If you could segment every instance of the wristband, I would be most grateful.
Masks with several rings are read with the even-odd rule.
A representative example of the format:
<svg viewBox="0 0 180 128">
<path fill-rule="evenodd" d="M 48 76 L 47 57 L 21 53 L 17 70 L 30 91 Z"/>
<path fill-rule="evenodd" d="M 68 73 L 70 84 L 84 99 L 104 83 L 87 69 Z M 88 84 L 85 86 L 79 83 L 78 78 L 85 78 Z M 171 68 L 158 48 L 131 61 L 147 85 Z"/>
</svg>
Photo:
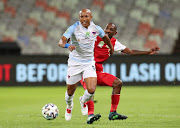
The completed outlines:
<svg viewBox="0 0 180 128">
<path fill-rule="evenodd" d="M 67 43 L 66 43 L 64 48 L 68 48 L 71 44 Z"/>
</svg>

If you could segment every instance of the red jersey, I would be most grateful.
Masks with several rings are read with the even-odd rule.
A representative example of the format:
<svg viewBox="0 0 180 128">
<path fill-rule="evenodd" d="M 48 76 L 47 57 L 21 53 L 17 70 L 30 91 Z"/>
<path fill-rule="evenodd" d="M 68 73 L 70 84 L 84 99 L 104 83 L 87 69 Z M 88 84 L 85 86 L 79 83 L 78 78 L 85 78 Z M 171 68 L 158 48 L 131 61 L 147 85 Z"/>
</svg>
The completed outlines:
<svg viewBox="0 0 180 128">
<path fill-rule="evenodd" d="M 102 67 L 103 62 L 107 60 L 110 56 L 109 50 L 109 46 L 105 43 L 104 42 L 102 39 L 102 37 L 101 39 L 98 35 L 97 40 L 95 43 L 94 52 L 94 59 L 96 63 L 96 71 L 103 71 L 103 65 Z M 116 51 L 121 51 L 125 49 L 126 47 L 119 42 L 114 38 L 113 36 L 110 40 L 113 46 L 115 52 Z M 115 47 L 116 44 L 116 49 Z"/>
</svg>

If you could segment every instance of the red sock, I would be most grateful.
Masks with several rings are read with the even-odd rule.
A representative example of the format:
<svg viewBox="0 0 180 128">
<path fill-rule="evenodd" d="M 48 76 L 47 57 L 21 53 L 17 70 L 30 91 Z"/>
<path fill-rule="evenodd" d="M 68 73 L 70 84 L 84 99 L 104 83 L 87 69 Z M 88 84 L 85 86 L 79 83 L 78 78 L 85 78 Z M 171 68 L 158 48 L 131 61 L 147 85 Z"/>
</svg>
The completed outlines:
<svg viewBox="0 0 180 128">
<path fill-rule="evenodd" d="M 92 101 L 87 101 L 88 109 L 88 115 L 94 114 L 94 102 Z"/>
<path fill-rule="evenodd" d="M 120 98 L 120 94 L 112 94 L 111 97 L 111 107 L 110 112 L 112 112 L 116 111 L 119 103 Z"/>
</svg>

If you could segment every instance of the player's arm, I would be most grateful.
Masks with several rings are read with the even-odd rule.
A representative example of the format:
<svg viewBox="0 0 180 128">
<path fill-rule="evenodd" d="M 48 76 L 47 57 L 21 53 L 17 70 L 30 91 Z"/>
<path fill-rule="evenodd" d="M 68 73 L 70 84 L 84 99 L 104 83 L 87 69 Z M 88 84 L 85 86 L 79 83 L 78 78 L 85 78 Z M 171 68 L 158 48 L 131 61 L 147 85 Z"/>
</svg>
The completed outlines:
<svg viewBox="0 0 180 128">
<path fill-rule="evenodd" d="M 160 53 L 158 51 L 161 49 L 158 47 L 153 48 L 148 51 L 143 51 L 135 50 L 131 50 L 131 49 L 126 47 L 122 52 L 130 55 L 153 55 L 151 54 Z"/>
<path fill-rule="evenodd" d="M 132 50 L 119 42 L 117 39 L 115 43 L 114 50 L 117 52 L 121 52 L 131 55 L 151 55 L 157 53 L 159 53 L 157 52 L 161 49 L 158 47 L 153 48 L 148 51 L 142 51 L 136 50 Z"/>
<path fill-rule="evenodd" d="M 99 33 L 99 35 L 103 40 L 109 47 L 110 49 L 109 53 L 111 54 L 109 55 L 112 55 L 114 51 L 114 49 L 111 42 L 109 38 L 105 33 L 103 29 L 101 27 L 97 26 Z"/>
<path fill-rule="evenodd" d="M 63 36 L 59 41 L 58 45 L 63 48 L 65 48 L 65 46 L 67 42 L 67 38 Z"/>
<path fill-rule="evenodd" d="M 76 49 L 77 48 L 73 45 L 68 43 L 69 42 L 69 38 L 68 40 L 64 35 L 60 40 L 59 42 L 59 46 L 63 48 L 69 48 L 70 51 L 72 51 Z"/>
<path fill-rule="evenodd" d="M 102 38 L 105 43 L 109 46 L 110 50 L 111 51 L 109 51 L 111 55 L 112 55 L 114 51 L 113 46 L 108 36 L 105 34 L 103 38 Z"/>
<path fill-rule="evenodd" d="M 76 49 L 76 47 L 72 44 L 70 44 L 68 43 L 71 36 L 72 36 L 77 25 L 77 23 L 76 23 L 72 25 L 66 30 L 66 31 L 63 35 L 59 42 L 59 46 L 63 48 L 69 48 L 70 51 L 72 51 Z"/>
</svg>

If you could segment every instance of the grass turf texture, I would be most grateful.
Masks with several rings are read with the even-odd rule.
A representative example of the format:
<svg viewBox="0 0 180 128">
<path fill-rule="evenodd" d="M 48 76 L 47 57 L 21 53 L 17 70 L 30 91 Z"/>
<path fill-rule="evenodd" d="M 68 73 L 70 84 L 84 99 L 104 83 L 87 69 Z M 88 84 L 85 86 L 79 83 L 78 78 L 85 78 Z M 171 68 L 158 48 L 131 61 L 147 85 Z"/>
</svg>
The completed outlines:
<svg viewBox="0 0 180 128">
<path fill-rule="evenodd" d="M 84 90 L 80 85 L 75 92 L 73 114 L 72 118 L 69 122 L 65 121 L 64 114 L 66 106 L 65 101 L 65 97 L 64 95 L 67 87 L 63 87 L 0 87 L 0 128 L 50 128 L 48 127 L 57 128 L 97 128 L 114 128 L 118 127 L 125 128 L 150 128 L 154 127 L 159 128 L 180 127 L 180 86 L 171 87 L 167 86 L 151 87 L 142 87 L 138 86 L 136 87 L 130 86 L 122 88 L 120 104 L 119 104 L 117 112 L 128 116 L 129 117 L 125 120 L 108 121 L 108 117 L 110 108 L 111 96 L 112 88 L 108 87 L 97 87 L 95 96 L 95 100 L 97 100 L 97 103 L 95 103 L 95 114 L 100 113 L 102 116 L 99 121 L 97 121 L 92 124 L 86 124 L 87 116 L 83 116 L 81 113 L 79 101 L 79 96 L 83 95 Z M 47 120 L 42 117 L 41 112 L 43 106 L 48 103 L 53 103 L 57 105 L 59 109 L 59 116 L 54 120 Z"/>
</svg>

